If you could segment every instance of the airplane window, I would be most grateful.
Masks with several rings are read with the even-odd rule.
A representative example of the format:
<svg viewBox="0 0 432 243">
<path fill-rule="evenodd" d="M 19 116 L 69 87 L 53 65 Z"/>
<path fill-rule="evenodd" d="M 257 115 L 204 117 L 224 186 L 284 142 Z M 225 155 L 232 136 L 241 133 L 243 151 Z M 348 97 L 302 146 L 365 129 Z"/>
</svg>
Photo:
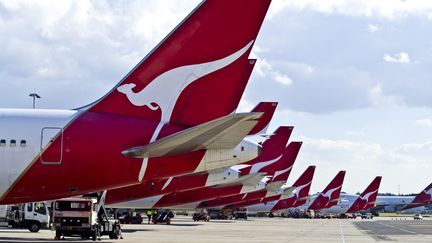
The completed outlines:
<svg viewBox="0 0 432 243">
<path fill-rule="evenodd" d="M 21 140 L 20 143 L 20 147 L 26 147 L 26 140 Z"/>
<path fill-rule="evenodd" d="M 13 138 L 10 142 L 10 147 L 15 147 L 16 145 L 16 140 L 14 139 Z"/>
<path fill-rule="evenodd" d="M 241 151 L 244 151 L 244 146 L 242 146 L 241 149 Z"/>
<path fill-rule="evenodd" d="M 5 139 L 1 139 L 0 142 L 0 147 L 5 147 L 6 145 L 6 140 Z"/>
</svg>

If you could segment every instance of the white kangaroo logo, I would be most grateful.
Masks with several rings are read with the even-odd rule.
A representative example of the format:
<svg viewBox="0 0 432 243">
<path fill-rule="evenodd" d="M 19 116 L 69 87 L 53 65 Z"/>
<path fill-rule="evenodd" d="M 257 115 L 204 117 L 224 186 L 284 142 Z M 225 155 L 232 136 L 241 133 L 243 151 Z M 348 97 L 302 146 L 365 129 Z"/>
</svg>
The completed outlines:
<svg viewBox="0 0 432 243">
<path fill-rule="evenodd" d="M 277 171 L 275 173 L 273 177 L 273 181 L 275 179 L 280 175 L 286 172 L 291 170 L 293 166 L 291 166 L 283 170 Z"/>
<path fill-rule="evenodd" d="M 329 200 L 331 199 L 331 195 L 334 194 L 332 193 L 342 187 L 342 185 L 338 186 L 338 187 L 328 190 L 326 193 L 322 194 L 322 196 L 327 198 Z"/>
<path fill-rule="evenodd" d="M 299 196 L 300 193 L 303 189 L 311 184 L 311 181 L 306 184 L 296 187 L 296 191 L 294 193 L 295 198 L 296 196 L 296 200 L 300 198 L 300 194 Z"/>
<path fill-rule="evenodd" d="M 137 85 L 132 83 L 120 85 L 117 89 L 119 92 L 125 94 L 130 102 L 136 106 L 146 106 L 152 110 L 160 109 L 162 114 L 161 119 L 150 140 L 150 143 L 155 141 L 164 124 L 170 120 L 175 105 L 183 90 L 195 81 L 204 76 L 228 66 L 242 56 L 252 45 L 254 41 L 254 39 L 245 46 L 236 52 L 224 58 L 217 60 L 205 63 L 182 66 L 167 71 L 157 77 L 153 80 L 143 89 L 139 92 L 135 93 L 132 89 Z M 142 181 L 147 167 L 148 158 L 144 158 L 139 175 L 139 181 Z"/>
<path fill-rule="evenodd" d="M 126 95 L 131 103 L 136 106 L 146 106 L 152 110 L 156 110 L 160 107 L 162 114 L 161 121 L 168 122 L 170 118 L 175 105 L 183 90 L 189 85 L 200 78 L 223 68 L 231 64 L 239 58 L 250 48 L 254 41 L 252 40 L 245 46 L 236 52 L 224 58 L 210 62 L 183 66 L 172 69 L 161 74 L 147 85 L 144 89 L 137 93 L 133 92 L 132 89 L 137 85 L 132 83 L 122 85 L 117 88 L 118 91 Z"/>
<path fill-rule="evenodd" d="M 378 191 L 378 188 L 377 190 L 367 193 L 363 196 L 360 196 L 359 198 L 367 203 L 369 202 L 369 197 Z"/>
<path fill-rule="evenodd" d="M 282 156 L 281 154 L 280 156 L 274 159 L 270 160 L 257 163 L 253 165 L 250 171 L 250 174 L 256 173 L 260 170 L 268 165 L 269 165 L 279 160 Z"/>
</svg>

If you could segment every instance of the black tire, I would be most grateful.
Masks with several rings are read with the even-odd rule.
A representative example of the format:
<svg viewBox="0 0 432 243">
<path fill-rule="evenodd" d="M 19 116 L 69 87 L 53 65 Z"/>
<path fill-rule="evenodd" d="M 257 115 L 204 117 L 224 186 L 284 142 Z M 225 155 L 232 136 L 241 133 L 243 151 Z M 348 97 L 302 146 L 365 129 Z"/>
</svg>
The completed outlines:
<svg viewBox="0 0 432 243">
<path fill-rule="evenodd" d="M 40 223 L 38 222 L 30 222 L 28 226 L 29 231 L 35 233 L 39 231 L 41 227 Z"/>
<path fill-rule="evenodd" d="M 58 230 L 56 230 L 55 237 L 54 239 L 56 240 L 60 240 L 60 238 L 62 234 L 62 232 Z"/>
<path fill-rule="evenodd" d="M 96 230 L 92 232 L 92 241 L 96 241 L 97 237 L 97 230 Z"/>
</svg>

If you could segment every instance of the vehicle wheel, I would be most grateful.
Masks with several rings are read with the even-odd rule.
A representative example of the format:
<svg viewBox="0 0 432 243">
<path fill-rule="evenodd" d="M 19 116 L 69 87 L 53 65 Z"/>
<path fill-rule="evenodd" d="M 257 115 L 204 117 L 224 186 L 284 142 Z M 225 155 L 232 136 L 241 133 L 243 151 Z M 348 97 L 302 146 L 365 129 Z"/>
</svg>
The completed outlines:
<svg viewBox="0 0 432 243">
<path fill-rule="evenodd" d="M 55 234 L 55 236 L 54 240 L 60 240 L 61 234 L 61 233 L 58 229 Z"/>
<path fill-rule="evenodd" d="M 92 241 L 96 241 L 97 237 L 97 230 L 96 230 L 92 232 Z"/>
<path fill-rule="evenodd" d="M 32 232 L 37 232 L 39 231 L 41 227 L 39 223 L 37 222 L 31 222 L 28 227 L 29 231 Z"/>
</svg>

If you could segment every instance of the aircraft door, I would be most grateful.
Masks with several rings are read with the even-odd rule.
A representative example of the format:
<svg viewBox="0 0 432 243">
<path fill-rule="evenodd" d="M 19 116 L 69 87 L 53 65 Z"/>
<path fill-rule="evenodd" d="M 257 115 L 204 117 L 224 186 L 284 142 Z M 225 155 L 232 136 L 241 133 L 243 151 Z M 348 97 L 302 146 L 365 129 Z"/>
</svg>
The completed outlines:
<svg viewBox="0 0 432 243">
<path fill-rule="evenodd" d="M 62 160 L 63 142 L 63 129 L 55 127 L 46 127 L 42 129 L 41 136 L 41 147 L 40 147 L 42 154 L 40 158 L 42 164 L 61 164 Z"/>
</svg>

